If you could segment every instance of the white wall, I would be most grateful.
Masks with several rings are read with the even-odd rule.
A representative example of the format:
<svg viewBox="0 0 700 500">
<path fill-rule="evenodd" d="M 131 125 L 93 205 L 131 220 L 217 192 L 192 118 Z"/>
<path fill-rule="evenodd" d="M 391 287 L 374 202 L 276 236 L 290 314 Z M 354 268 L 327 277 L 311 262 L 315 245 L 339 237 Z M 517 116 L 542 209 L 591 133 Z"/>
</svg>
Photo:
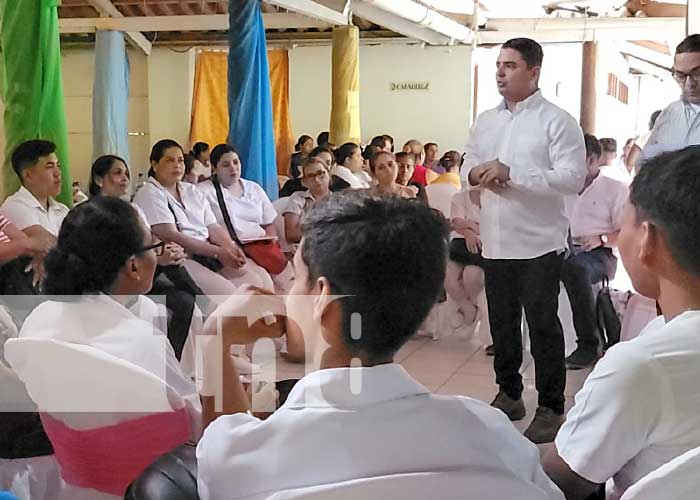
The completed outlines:
<svg viewBox="0 0 700 500">
<path fill-rule="evenodd" d="M 470 110 L 472 89 L 470 74 L 471 48 L 464 46 L 446 48 L 428 47 L 412 44 L 386 44 L 376 46 L 362 45 L 360 51 L 360 104 L 362 135 L 363 142 L 369 142 L 373 136 L 383 133 L 392 134 L 398 147 L 409 139 L 415 138 L 425 142 L 434 141 L 440 145 L 440 150 L 462 149 L 470 126 Z M 328 129 L 330 114 L 331 88 L 331 47 L 295 47 L 290 52 L 290 110 L 295 135 L 308 134 L 315 137 L 319 132 Z M 430 82 L 430 89 L 426 91 L 390 91 L 391 82 Z"/>
<path fill-rule="evenodd" d="M 568 112 L 577 120 L 580 116 L 581 88 L 580 89 L 582 70 L 581 66 L 582 48 L 581 44 L 544 44 L 543 48 L 544 56 L 539 85 L 545 98 Z M 502 101 L 502 97 L 498 92 L 495 81 L 496 61 L 501 47 L 478 48 L 475 57 L 475 61 L 479 66 L 477 114 L 496 106 Z"/>
</svg>

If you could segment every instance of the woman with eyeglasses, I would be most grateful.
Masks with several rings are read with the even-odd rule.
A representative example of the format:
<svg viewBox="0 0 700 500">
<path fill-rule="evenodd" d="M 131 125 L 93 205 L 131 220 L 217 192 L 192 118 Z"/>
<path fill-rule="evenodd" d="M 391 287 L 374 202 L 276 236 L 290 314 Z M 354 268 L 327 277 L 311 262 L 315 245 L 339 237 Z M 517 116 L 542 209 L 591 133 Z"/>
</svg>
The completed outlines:
<svg viewBox="0 0 700 500">
<path fill-rule="evenodd" d="M 302 182 L 308 190 L 295 192 L 289 199 L 288 205 L 283 214 L 285 222 L 285 237 L 289 243 L 296 244 L 300 242 L 302 237 L 301 224 L 305 215 L 310 211 L 317 202 L 330 196 L 330 172 L 325 162 L 318 157 L 311 157 L 306 159 L 302 165 Z"/>
<path fill-rule="evenodd" d="M 46 257 L 45 294 L 58 297 L 38 306 L 25 320 L 19 338 L 43 338 L 90 346 L 138 366 L 162 378 L 188 402 L 190 415 L 198 417 L 201 410 L 195 386 L 181 371 L 179 363 L 167 338 L 152 322 L 143 318 L 142 311 L 156 308 L 152 301 L 143 295 L 151 289 L 159 255 L 163 255 L 165 243 L 156 239 L 136 211 L 129 203 L 114 197 L 98 196 L 72 209 L 64 220 L 55 246 Z M 166 362 L 165 371 L 162 365 L 163 358 Z"/>
<path fill-rule="evenodd" d="M 158 142 L 153 146 L 150 157 L 151 165 L 149 180 L 136 194 L 134 201 L 143 211 L 154 233 L 164 241 L 177 243 L 184 248 L 188 256 L 185 261 L 185 267 L 199 287 L 210 297 L 225 297 L 237 293 L 238 287 L 248 284 L 271 290 L 273 285 L 269 274 L 246 257 L 242 249 L 231 238 L 227 230 L 218 223 L 204 195 L 195 185 L 181 182 L 184 171 L 184 154 L 180 145 L 172 140 L 166 139 Z"/>
<path fill-rule="evenodd" d="M 191 329 L 197 296 L 204 296 L 204 292 L 197 285 L 184 267 L 185 253 L 183 247 L 171 242 L 163 245 L 159 252 L 153 288 L 149 291 L 152 296 L 165 296 L 166 306 L 169 312 L 168 316 L 167 333 L 175 351 L 177 358 L 181 359 L 183 349 Z M 114 155 L 105 155 L 95 160 L 92 166 L 89 192 L 92 197 L 103 196 L 125 199 L 128 195 L 130 180 L 130 170 L 124 159 Z M 133 205 L 146 227 L 150 227 L 144 214 L 138 206 Z M 196 324 L 201 322 L 201 313 L 197 310 Z"/>
</svg>

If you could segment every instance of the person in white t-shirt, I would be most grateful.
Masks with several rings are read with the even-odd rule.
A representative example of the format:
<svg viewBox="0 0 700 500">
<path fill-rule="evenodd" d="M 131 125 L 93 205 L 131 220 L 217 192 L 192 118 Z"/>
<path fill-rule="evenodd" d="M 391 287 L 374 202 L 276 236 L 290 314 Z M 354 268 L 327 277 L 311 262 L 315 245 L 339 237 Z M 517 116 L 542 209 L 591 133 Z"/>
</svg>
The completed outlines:
<svg viewBox="0 0 700 500">
<path fill-rule="evenodd" d="M 636 339 L 613 346 L 598 363 L 587 379 L 555 440 L 556 448 L 544 457 L 545 470 L 570 499 L 583 499 L 603 483 L 608 482 L 608 499 L 616 500 L 631 486 L 669 461 L 700 445 L 700 273 L 700 212 L 697 198 L 700 188 L 697 166 L 700 162 L 700 146 L 691 146 L 679 151 L 662 154 L 642 165 L 631 186 L 629 200 L 625 207 L 618 242 L 620 254 L 634 286 L 639 293 L 657 301 L 664 315 L 650 323 Z"/>
<path fill-rule="evenodd" d="M 586 146 L 588 173 L 584 187 L 577 197 L 571 200 L 570 227 L 571 243 L 571 253 L 564 262 L 562 270 L 562 281 L 565 286 L 571 306 L 574 326 L 577 336 L 577 349 L 566 358 L 567 369 L 581 369 L 592 365 L 598 358 L 602 348 L 600 332 L 598 331 L 595 305 L 596 301 L 591 285 L 601 282 L 606 278 L 611 280 L 615 277 L 617 266 L 617 259 L 613 252 L 617 244 L 623 209 L 628 193 L 628 187 L 623 183 L 603 175 L 600 171 L 599 160 L 602 154 L 602 148 L 596 137 L 586 133 L 584 137 Z"/>
<path fill-rule="evenodd" d="M 151 166 L 149 182 L 138 191 L 133 202 L 142 209 L 154 233 L 164 241 L 177 243 L 184 248 L 189 257 L 185 262 L 185 267 L 199 287 L 209 296 L 226 296 L 235 293 L 239 286 L 250 284 L 269 289 L 273 287 L 269 274 L 257 264 L 246 258 L 241 248 L 233 242 L 226 229 L 218 224 L 206 198 L 195 185 L 181 182 L 184 171 L 184 154 L 178 142 L 167 139 L 158 142 L 153 146 L 150 158 Z"/>
<path fill-rule="evenodd" d="M 190 153 L 193 159 L 192 174 L 198 180 L 195 183 L 203 181 L 211 177 L 212 171 L 210 157 L 210 149 L 209 144 L 202 142 L 198 142 L 194 144 Z"/>
<path fill-rule="evenodd" d="M 393 360 L 398 350 L 413 336 L 443 290 L 448 232 L 444 218 L 423 204 L 394 197 L 377 198 L 345 193 L 336 195 L 307 215 L 300 249 L 295 256 L 295 282 L 286 307 L 287 316 L 301 325 L 312 366 L 321 368 L 298 381 L 284 404 L 264 421 L 245 413 L 245 402 L 224 401 L 230 412 L 209 424 L 197 448 L 198 492 L 201 500 L 256 500 L 293 489 L 415 472 L 452 471 L 473 476 L 475 488 L 483 476 L 502 479 L 491 493 L 496 498 L 531 498 L 563 500 L 563 496 L 542 472 L 537 448 L 522 436 L 501 412 L 468 397 L 433 395 Z M 223 387 L 238 384 L 234 375 L 223 373 Z M 458 498 L 465 491 L 440 491 L 440 498 Z"/>
</svg>

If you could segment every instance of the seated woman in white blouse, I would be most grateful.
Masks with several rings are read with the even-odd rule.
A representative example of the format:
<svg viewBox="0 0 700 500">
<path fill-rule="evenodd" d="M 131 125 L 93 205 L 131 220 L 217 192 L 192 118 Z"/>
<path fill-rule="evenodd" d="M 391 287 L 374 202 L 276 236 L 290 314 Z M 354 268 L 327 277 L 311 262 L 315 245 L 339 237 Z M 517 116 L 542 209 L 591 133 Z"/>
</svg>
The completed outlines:
<svg viewBox="0 0 700 500">
<path fill-rule="evenodd" d="M 221 192 L 228 216 L 238 239 L 243 242 L 252 242 L 270 237 L 279 238 L 274 222 L 278 215 L 269 198 L 261 186 L 254 182 L 241 178 L 242 167 L 239 154 L 233 146 L 226 144 L 220 144 L 213 149 L 210 156 L 215 179 L 221 187 Z M 197 185 L 205 196 L 220 226 L 227 227 L 213 178 Z M 289 263 L 283 271 L 276 274 L 270 273 L 278 293 L 285 293 L 292 287 L 293 271 Z M 280 257 L 284 257 L 278 247 Z"/>
<path fill-rule="evenodd" d="M 137 192 L 134 201 L 143 211 L 154 233 L 164 241 L 176 243 L 183 247 L 190 257 L 185 262 L 185 267 L 200 288 L 209 296 L 224 296 L 234 294 L 239 286 L 249 284 L 268 289 L 273 289 L 272 279 L 264 269 L 246 258 L 241 248 L 233 242 L 226 229 L 218 224 L 206 198 L 196 186 L 181 182 L 184 171 L 184 154 L 180 145 L 174 141 L 166 139 L 158 142 L 153 146 L 150 158 L 151 166 L 149 181 Z"/>
<path fill-rule="evenodd" d="M 50 300 L 39 305 L 26 319 L 20 332 L 20 338 L 44 338 L 89 346 L 134 364 L 163 378 L 163 359 L 166 365 L 165 380 L 186 402 L 191 421 L 197 428 L 201 419 L 201 407 L 195 384 L 183 374 L 167 337 L 150 322 L 139 317 L 144 310 L 155 308 L 155 304 L 143 295 L 151 289 L 158 257 L 163 251 L 165 243 L 155 243 L 151 233 L 130 204 L 117 198 L 99 196 L 78 206 L 67 215 L 55 246 L 45 259 L 46 273 L 44 287 L 46 294 L 67 297 L 62 300 Z"/>
</svg>

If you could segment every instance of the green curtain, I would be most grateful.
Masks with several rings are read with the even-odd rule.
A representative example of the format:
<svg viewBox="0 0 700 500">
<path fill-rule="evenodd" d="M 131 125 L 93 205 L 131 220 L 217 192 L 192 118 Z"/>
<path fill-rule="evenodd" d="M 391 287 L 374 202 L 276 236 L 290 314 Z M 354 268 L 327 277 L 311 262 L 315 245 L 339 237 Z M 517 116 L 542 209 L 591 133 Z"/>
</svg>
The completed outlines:
<svg viewBox="0 0 700 500">
<path fill-rule="evenodd" d="M 5 160 L 3 167 L 4 193 L 7 197 L 19 188 L 19 181 L 11 168 L 10 157 L 12 150 L 23 141 L 39 138 L 55 142 L 62 169 L 62 188 L 58 200 L 72 206 L 71 181 L 69 172 L 67 130 L 62 83 L 59 29 L 57 7 L 61 0 L 0 0 L 0 40 L 2 55 L 0 62 L 2 79 L 2 97 L 5 107 L 4 118 L 6 143 Z"/>
</svg>

